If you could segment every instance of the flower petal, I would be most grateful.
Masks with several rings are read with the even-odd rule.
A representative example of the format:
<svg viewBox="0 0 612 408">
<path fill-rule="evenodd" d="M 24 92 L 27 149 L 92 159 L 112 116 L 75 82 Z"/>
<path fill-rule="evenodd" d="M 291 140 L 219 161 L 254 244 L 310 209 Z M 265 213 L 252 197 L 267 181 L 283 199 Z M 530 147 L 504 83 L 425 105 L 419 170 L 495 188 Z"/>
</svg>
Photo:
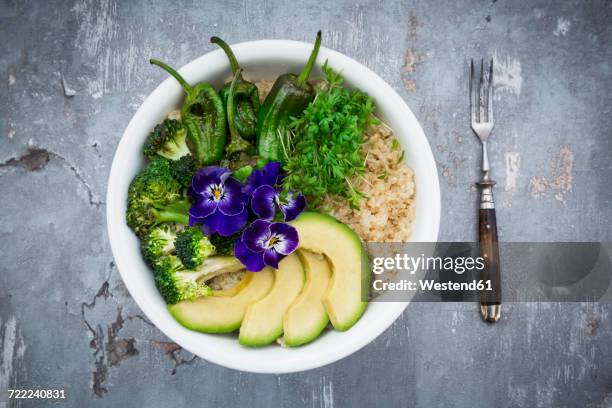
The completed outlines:
<svg viewBox="0 0 612 408">
<path fill-rule="evenodd" d="M 242 212 L 248 200 L 248 196 L 242 192 L 242 185 L 234 178 L 230 177 L 225 180 L 223 196 L 219 202 L 218 205 L 219 210 L 226 215 L 236 215 Z"/>
<path fill-rule="evenodd" d="M 188 211 L 189 215 L 195 218 L 202 218 L 206 217 L 210 215 L 215 211 L 217 207 L 217 203 L 211 200 L 199 198 L 198 196 L 195 201 L 191 206 Z"/>
<path fill-rule="evenodd" d="M 248 271 L 254 272 L 258 272 L 262 270 L 265 266 L 262 254 L 250 251 L 242 241 L 242 239 L 237 239 L 234 246 L 234 255 L 237 259 L 241 261 Z"/>
<path fill-rule="evenodd" d="M 248 220 L 249 213 L 247 208 L 243 208 L 242 212 L 234 216 L 231 216 L 230 221 L 224 224 L 222 229 L 219 231 L 220 235 L 226 237 L 235 234 L 244 228 Z"/>
<path fill-rule="evenodd" d="M 214 233 L 218 233 L 227 216 L 226 216 L 218 211 L 203 219 L 202 218 L 203 227 L 203 231 L 206 236 L 210 236 L 214 234 Z"/>
<path fill-rule="evenodd" d="M 257 219 L 247 227 L 244 231 L 242 235 L 242 240 L 244 243 L 251 251 L 260 253 L 265 249 L 264 244 L 266 240 L 270 237 L 270 227 L 271 223 L 265 220 Z"/>
<path fill-rule="evenodd" d="M 243 191 L 249 196 L 251 196 L 254 190 L 261 185 L 262 174 L 260 169 L 255 169 L 251 174 L 246 180 L 243 186 Z"/>
<path fill-rule="evenodd" d="M 262 185 L 254 190 L 251 199 L 251 207 L 254 213 L 260 218 L 270 220 L 274 217 L 275 209 L 274 203 L 277 195 L 276 190 L 272 187 L 268 185 Z"/>
<path fill-rule="evenodd" d="M 194 217 L 193 218 L 190 214 L 189 216 L 189 226 L 192 227 L 198 223 L 201 223 L 202 221 L 201 219 Z"/>
<path fill-rule="evenodd" d="M 293 220 L 305 209 L 306 205 L 306 199 L 301 193 L 294 197 L 290 193 L 284 202 L 279 202 L 280 209 L 284 216 L 284 221 L 288 222 Z"/>
<path fill-rule="evenodd" d="M 221 182 L 221 176 L 229 171 L 229 169 L 215 166 L 209 166 L 203 168 L 197 172 L 194 176 L 192 180 L 192 187 L 193 191 L 197 194 L 203 193 L 210 184 L 217 184 Z"/>
<path fill-rule="evenodd" d="M 280 162 L 271 162 L 266 164 L 263 168 L 259 169 L 255 169 L 247 179 L 244 185 L 244 192 L 250 196 L 256 188 L 263 185 L 267 185 L 274 186 L 280 182 L 279 177 L 281 166 Z"/>
<path fill-rule="evenodd" d="M 248 218 L 248 211 L 244 208 L 241 213 L 233 216 L 229 216 L 217 211 L 202 220 L 203 224 L 203 230 L 205 235 L 209 236 L 215 233 L 217 233 L 222 236 L 229 236 L 238 232 L 245 225 Z"/>
<path fill-rule="evenodd" d="M 282 237 L 274 246 L 274 249 L 279 253 L 283 255 L 288 255 L 295 251 L 299 245 L 299 238 L 297 230 L 292 226 L 288 224 L 284 223 L 273 223 L 270 227 L 270 233 L 274 235 L 278 235 Z"/>
<path fill-rule="evenodd" d="M 266 265 L 271 267 L 275 269 L 278 269 L 278 263 L 286 256 L 279 253 L 273 249 L 270 249 L 263 252 L 263 263 Z"/>
<path fill-rule="evenodd" d="M 193 199 L 197 198 L 199 194 L 195 192 L 192 185 L 190 185 L 187 189 L 187 196 Z M 192 181 L 193 183 L 193 180 Z"/>
<path fill-rule="evenodd" d="M 273 186 L 277 184 L 279 180 L 278 179 L 280 174 L 281 164 L 280 162 L 268 162 L 263 168 L 263 181 L 262 179 L 263 184 L 267 184 Z"/>
</svg>

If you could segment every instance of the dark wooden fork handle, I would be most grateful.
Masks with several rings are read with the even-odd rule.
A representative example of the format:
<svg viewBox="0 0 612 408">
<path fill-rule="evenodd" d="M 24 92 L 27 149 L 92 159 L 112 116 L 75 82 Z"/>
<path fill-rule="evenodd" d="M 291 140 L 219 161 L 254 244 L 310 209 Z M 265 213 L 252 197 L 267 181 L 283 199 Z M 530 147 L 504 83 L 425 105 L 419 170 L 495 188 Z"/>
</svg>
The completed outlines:
<svg viewBox="0 0 612 408">
<path fill-rule="evenodd" d="M 490 286 L 492 290 L 485 290 L 481 291 L 481 304 L 486 305 L 501 304 L 501 298 L 499 252 L 498 243 L 496 217 L 495 209 L 479 209 L 479 231 L 480 253 L 484 260 L 484 267 L 481 273 L 481 279 L 485 282 L 485 286 Z M 490 280 L 490 285 L 486 282 Z"/>
<path fill-rule="evenodd" d="M 500 319 L 501 315 L 501 278 L 500 263 L 495 206 L 493 196 L 493 187 L 496 183 L 489 178 L 489 172 L 485 171 L 481 180 L 477 184 L 480 189 L 479 232 L 480 255 L 483 259 L 484 267 L 481 271 L 480 278 L 484 285 L 484 289 L 480 291 L 480 309 L 481 317 L 487 322 L 494 323 Z"/>
<path fill-rule="evenodd" d="M 484 284 L 485 289 L 480 292 L 481 315 L 487 322 L 494 322 L 500 319 L 501 301 L 501 285 L 500 262 L 497 231 L 496 214 L 494 208 L 481 208 L 479 211 L 479 232 L 480 254 L 484 259 L 484 267 L 481 272 L 480 277 Z"/>
</svg>

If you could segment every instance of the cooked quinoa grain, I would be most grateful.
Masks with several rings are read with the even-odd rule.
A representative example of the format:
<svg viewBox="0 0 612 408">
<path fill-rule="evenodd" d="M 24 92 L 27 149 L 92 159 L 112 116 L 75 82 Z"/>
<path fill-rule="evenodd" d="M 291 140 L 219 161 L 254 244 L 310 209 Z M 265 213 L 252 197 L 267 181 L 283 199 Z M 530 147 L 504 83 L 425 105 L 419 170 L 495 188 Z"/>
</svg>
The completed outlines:
<svg viewBox="0 0 612 408">
<path fill-rule="evenodd" d="M 381 124 L 369 128 L 366 132 L 363 148 L 365 156 L 366 170 L 362 179 L 356 181 L 358 189 L 364 193 L 366 197 L 360 201 L 359 209 L 351 209 L 345 199 L 337 198 L 330 198 L 327 204 L 330 209 L 331 214 L 354 229 L 364 241 L 373 242 L 405 242 L 410 238 L 412 222 L 415 216 L 415 191 L 414 172 L 403 162 L 403 152 L 391 129 L 385 125 Z"/>
<path fill-rule="evenodd" d="M 181 118 L 181 111 L 177 109 L 172 111 L 168 114 L 167 118 L 170 119 L 180 120 Z"/>
<path fill-rule="evenodd" d="M 245 275 L 247 271 L 237 271 L 239 272 L 226 273 L 219 275 L 213 278 L 206 283 L 214 290 L 223 290 L 231 288 L 237 284 Z"/>
<path fill-rule="evenodd" d="M 263 101 L 270 91 L 274 83 L 274 81 L 270 80 L 262 80 L 255 83 L 258 89 L 260 99 L 263 103 Z"/>
</svg>

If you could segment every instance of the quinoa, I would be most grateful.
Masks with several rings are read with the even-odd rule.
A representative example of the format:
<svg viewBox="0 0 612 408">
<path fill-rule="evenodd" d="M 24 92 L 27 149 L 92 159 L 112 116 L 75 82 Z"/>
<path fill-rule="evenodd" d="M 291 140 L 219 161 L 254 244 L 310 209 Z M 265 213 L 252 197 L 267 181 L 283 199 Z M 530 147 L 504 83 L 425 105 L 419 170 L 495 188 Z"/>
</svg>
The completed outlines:
<svg viewBox="0 0 612 408">
<path fill-rule="evenodd" d="M 254 84 L 257 86 L 259 94 L 260 99 L 263 103 L 263 101 L 270 91 L 274 83 L 274 81 L 270 80 L 260 80 L 262 81 L 258 81 Z"/>
<path fill-rule="evenodd" d="M 243 270 L 241 271 L 228 273 L 224 273 L 213 278 L 206 283 L 211 289 L 216 290 L 222 290 L 229 289 L 235 286 L 239 282 L 240 282 L 245 275 L 247 271 Z"/>
<path fill-rule="evenodd" d="M 354 229 L 363 240 L 369 242 L 405 242 L 410 238 L 412 222 L 415 216 L 415 191 L 414 172 L 403 160 L 403 152 L 392 130 L 384 124 L 369 127 L 364 136 L 365 141 L 362 148 L 365 155 L 366 170 L 362 178 L 355 181 L 357 188 L 364 193 L 365 197 L 361 201 L 358 209 L 352 209 L 345 199 L 337 197 L 328 199 L 326 206 L 331 214 Z"/>
<path fill-rule="evenodd" d="M 167 116 L 168 119 L 172 119 L 179 120 L 181 119 L 181 111 L 178 109 L 174 109 L 176 110 L 171 111 Z"/>
</svg>

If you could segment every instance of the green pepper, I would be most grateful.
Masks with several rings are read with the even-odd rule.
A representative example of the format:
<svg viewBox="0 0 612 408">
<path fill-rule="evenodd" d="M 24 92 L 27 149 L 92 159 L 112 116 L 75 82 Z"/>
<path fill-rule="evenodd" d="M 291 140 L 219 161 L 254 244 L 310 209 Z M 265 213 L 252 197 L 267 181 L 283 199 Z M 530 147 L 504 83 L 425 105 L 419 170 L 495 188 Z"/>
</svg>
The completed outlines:
<svg viewBox="0 0 612 408">
<path fill-rule="evenodd" d="M 254 169 L 251 165 L 247 165 L 245 166 L 240 168 L 234 171 L 233 170 L 232 176 L 238 180 L 238 181 L 243 182 L 250 176 Z"/>
<path fill-rule="evenodd" d="M 187 136 L 195 151 L 194 156 L 202 166 L 218 163 L 223 155 L 227 137 L 225 109 L 223 102 L 217 92 L 210 84 L 203 82 L 190 86 L 179 73 L 164 63 L 151 58 L 150 63 L 159 66 L 175 78 L 183 88 L 187 95 L 181 109 L 181 120 L 187 131 Z"/>
<path fill-rule="evenodd" d="M 259 93 L 256 85 L 243 79 L 242 75 L 240 75 L 236 86 L 235 97 L 235 121 L 236 127 L 241 137 L 250 140 L 255 136 L 257 128 L 257 117 L 260 106 Z M 209 40 L 216 44 L 224 51 L 228 58 L 231 66 L 232 72 L 234 76 L 240 67 L 234 54 L 228 44 L 218 37 L 214 36 Z M 219 93 L 226 107 L 230 89 L 231 82 L 227 82 L 219 92 Z"/>
<path fill-rule="evenodd" d="M 228 96 L 226 108 L 227 110 L 227 120 L 229 125 L 230 135 L 230 142 L 226 147 L 226 151 L 229 157 L 230 156 L 238 152 L 244 151 L 251 147 L 250 143 L 243 139 L 240 135 L 237 129 L 236 118 L 237 120 L 237 107 L 235 102 L 236 96 L 236 90 L 242 70 L 239 68 L 235 73 L 231 84 Z"/>
<path fill-rule="evenodd" d="M 278 77 L 262 105 L 259 114 L 257 132 L 257 149 L 259 156 L 270 161 L 277 161 L 284 162 L 289 150 L 289 125 L 292 117 L 298 117 L 314 98 L 315 92 L 313 88 L 308 82 L 308 78 L 316 60 L 321 42 L 321 30 L 317 34 L 313 50 L 305 67 L 299 76 L 291 73 L 284 74 Z"/>
</svg>

